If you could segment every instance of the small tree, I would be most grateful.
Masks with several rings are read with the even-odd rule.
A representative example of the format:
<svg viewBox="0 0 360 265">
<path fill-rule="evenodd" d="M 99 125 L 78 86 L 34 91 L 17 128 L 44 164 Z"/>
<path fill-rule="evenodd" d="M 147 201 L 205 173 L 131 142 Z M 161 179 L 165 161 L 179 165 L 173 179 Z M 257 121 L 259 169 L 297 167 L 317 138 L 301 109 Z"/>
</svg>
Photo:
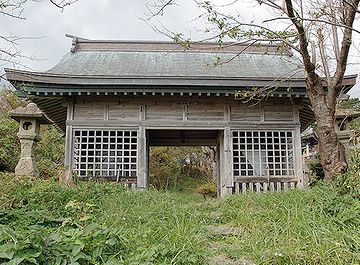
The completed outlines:
<svg viewBox="0 0 360 265">
<path fill-rule="evenodd" d="M 210 23 L 216 26 L 211 39 L 216 39 L 221 47 L 226 39 L 250 45 L 258 45 L 265 41 L 274 42 L 280 42 L 284 45 L 290 47 L 300 58 L 304 68 L 306 77 L 306 87 L 317 125 L 316 129 L 319 140 L 320 156 L 326 179 L 332 179 L 336 173 L 345 171 L 347 167 L 343 148 L 339 142 L 335 130 L 334 117 L 336 105 L 336 100 L 343 88 L 342 83 L 347 65 L 353 32 L 360 32 L 352 27 L 357 14 L 359 14 L 359 0 L 317 0 L 313 1 L 299 0 L 257 0 L 258 4 L 262 5 L 276 13 L 274 17 L 260 23 L 241 21 L 239 16 L 235 16 L 222 13 L 209 1 L 195 2 L 202 8 Z M 169 1 L 161 1 L 149 6 L 151 12 L 150 17 L 161 15 L 165 7 L 175 4 L 175 0 Z M 189 45 L 189 40 L 182 38 L 182 34 L 173 34 L 174 41 L 180 41 Z M 263 93 L 264 91 L 258 90 L 253 92 L 253 96 L 258 95 L 259 91 Z M 231 4 L 239 3 L 235 1 Z M 322 62 L 317 65 L 317 61 Z"/>
</svg>

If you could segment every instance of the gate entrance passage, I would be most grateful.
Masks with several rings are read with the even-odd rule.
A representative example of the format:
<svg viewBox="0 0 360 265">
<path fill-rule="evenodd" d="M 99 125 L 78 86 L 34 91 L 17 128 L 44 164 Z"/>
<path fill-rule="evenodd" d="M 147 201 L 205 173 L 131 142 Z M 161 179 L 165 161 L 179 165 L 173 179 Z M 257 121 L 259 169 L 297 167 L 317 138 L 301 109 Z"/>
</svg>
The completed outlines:
<svg viewBox="0 0 360 265">
<path fill-rule="evenodd" d="M 224 130 L 188 129 L 146 129 L 146 162 L 144 178 L 146 188 L 149 184 L 149 153 L 150 147 L 155 146 L 211 146 L 216 147 L 216 156 L 215 154 L 216 165 L 217 173 L 216 171 L 217 192 L 220 197 L 221 193 L 221 187 L 223 184 L 221 180 L 221 172 L 225 172 L 224 168 L 225 164 L 224 158 L 224 142 L 223 144 L 224 136 Z"/>
</svg>

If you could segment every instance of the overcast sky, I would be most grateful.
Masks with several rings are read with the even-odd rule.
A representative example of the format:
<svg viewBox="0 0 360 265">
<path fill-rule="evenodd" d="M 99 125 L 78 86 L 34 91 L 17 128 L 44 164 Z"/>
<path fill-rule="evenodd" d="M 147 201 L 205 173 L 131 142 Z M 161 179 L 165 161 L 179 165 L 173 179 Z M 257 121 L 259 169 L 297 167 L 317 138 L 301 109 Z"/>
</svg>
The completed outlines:
<svg viewBox="0 0 360 265">
<path fill-rule="evenodd" d="M 175 32 L 181 32 L 193 39 L 201 39 L 205 36 L 203 30 L 206 23 L 205 18 L 197 19 L 201 13 L 192 0 L 178 0 L 179 5 L 170 7 L 166 10 L 165 15 L 147 22 L 143 20 L 149 14 L 145 3 L 151 3 L 156 0 L 81 0 L 67 7 L 62 11 L 53 5 L 47 0 L 41 0 L 37 2 L 30 1 L 25 5 L 23 16 L 26 20 L 18 20 L 0 15 L 0 35 L 5 36 L 15 35 L 20 36 L 26 36 L 39 39 L 29 39 L 19 42 L 18 47 L 24 55 L 36 57 L 36 60 L 21 60 L 21 65 L 14 65 L 4 64 L 0 65 L 0 72 L 3 67 L 20 68 L 26 66 L 29 70 L 42 71 L 47 70 L 56 64 L 70 50 L 71 39 L 65 37 L 66 33 L 90 39 L 148 40 L 171 40 L 164 35 L 156 32 L 151 27 L 165 27 Z M 237 8 L 225 8 L 227 12 L 238 12 L 242 19 L 248 21 L 256 20 L 261 21 L 269 17 L 269 13 L 252 0 L 242 0 L 237 2 Z M 223 4 L 233 2 L 233 0 L 217 0 L 218 4 Z M 359 73 L 359 65 L 354 65 L 351 72 Z M 4 43 L 0 41 L 2 48 Z M 360 37 L 356 34 L 355 39 Z M 355 96 L 360 96 L 358 92 Z"/>
</svg>

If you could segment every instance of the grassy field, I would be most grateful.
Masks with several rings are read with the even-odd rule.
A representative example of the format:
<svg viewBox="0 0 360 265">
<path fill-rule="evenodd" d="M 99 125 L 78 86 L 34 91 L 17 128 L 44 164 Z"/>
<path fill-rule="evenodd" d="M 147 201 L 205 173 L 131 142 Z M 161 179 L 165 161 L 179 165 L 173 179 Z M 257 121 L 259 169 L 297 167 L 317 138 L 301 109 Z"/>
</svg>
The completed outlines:
<svg viewBox="0 0 360 265">
<path fill-rule="evenodd" d="M 115 184 L 81 183 L 72 188 L 63 188 L 50 181 L 38 181 L 31 183 L 16 183 L 11 180 L 14 176 L 2 174 L 1 178 L 0 203 L 0 264 L 7 264 L 156 264 L 350 264 L 360 264 L 360 201 L 347 196 L 338 195 L 337 190 L 330 185 L 321 184 L 311 190 L 261 194 L 252 193 L 236 195 L 223 199 L 204 199 L 198 194 L 146 191 L 130 191 Z"/>
</svg>

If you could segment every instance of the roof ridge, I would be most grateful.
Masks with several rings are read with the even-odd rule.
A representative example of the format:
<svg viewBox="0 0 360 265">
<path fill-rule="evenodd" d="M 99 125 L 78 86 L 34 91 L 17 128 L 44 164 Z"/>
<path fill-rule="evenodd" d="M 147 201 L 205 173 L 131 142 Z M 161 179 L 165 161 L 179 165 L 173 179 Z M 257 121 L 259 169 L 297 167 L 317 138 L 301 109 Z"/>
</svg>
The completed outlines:
<svg viewBox="0 0 360 265">
<path fill-rule="evenodd" d="M 254 45 L 244 42 L 224 42 L 221 46 L 216 42 L 209 42 L 201 41 L 191 42 L 189 46 L 185 47 L 183 44 L 172 41 L 142 40 L 92 40 L 75 36 L 70 34 L 66 34 L 66 37 L 72 38 L 72 43 L 71 52 L 84 51 L 139 51 L 185 51 L 212 52 L 220 52 L 225 53 L 229 52 L 236 53 L 246 53 L 280 54 L 290 56 L 292 56 L 291 49 L 279 43 L 260 42 Z"/>
</svg>

